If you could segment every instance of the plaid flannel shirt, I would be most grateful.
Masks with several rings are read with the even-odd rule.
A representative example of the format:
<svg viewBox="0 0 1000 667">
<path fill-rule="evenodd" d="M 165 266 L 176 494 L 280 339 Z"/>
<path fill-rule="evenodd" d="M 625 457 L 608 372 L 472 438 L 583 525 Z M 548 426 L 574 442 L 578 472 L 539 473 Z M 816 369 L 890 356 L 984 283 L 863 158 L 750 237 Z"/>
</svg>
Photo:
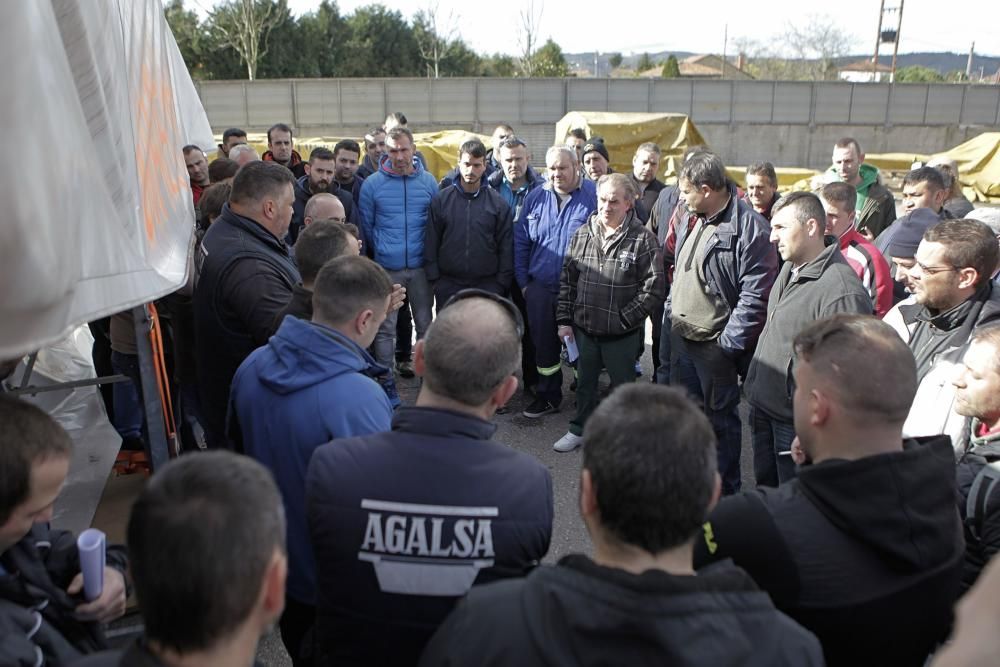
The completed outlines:
<svg viewBox="0 0 1000 667">
<path fill-rule="evenodd" d="M 645 228 L 631 209 L 622 224 L 624 229 L 605 251 L 595 213 L 573 234 L 562 265 L 556 320 L 559 325 L 575 325 L 591 336 L 613 336 L 628 333 L 643 325 L 645 319 L 665 297 L 665 285 L 659 244 L 654 234 Z"/>
</svg>

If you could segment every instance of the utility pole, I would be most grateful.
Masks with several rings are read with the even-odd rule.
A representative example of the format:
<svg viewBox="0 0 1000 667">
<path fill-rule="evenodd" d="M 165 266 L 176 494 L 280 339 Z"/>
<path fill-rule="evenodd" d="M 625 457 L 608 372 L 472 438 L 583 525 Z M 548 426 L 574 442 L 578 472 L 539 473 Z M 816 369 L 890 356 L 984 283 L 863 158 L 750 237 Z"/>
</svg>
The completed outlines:
<svg viewBox="0 0 1000 667">
<path fill-rule="evenodd" d="M 598 77 L 598 60 L 599 52 L 595 49 L 594 56 L 594 78 Z"/>
<path fill-rule="evenodd" d="M 973 41 L 971 45 L 969 54 L 967 62 L 966 75 L 966 81 L 971 80 L 973 61 L 975 42 Z"/>
<path fill-rule="evenodd" d="M 727 52 L 728 34 L 728 22 L 724 26 L 724 41 L 722 55 L 722 59 L 720 75 L 721 80 L 726 78 L 726 72 L 725 68 Z"/>
<path fill-rule="evenodd" d="M 897 56 L 900 37 L 903 12 L 904 0 L 899 0 L 898 19 L 894 44 L 890 78 L 890 83 L 894 83 L 894 81 L 896 70 Z"/>
<path fill-rule="evenodd" d="M 879 14 L 876 43 L 874 53 L 872 71 L 872 82 L 879 82 L 878 70 L 879 52 L 882 39 L 882 25 L 885 8 L 885 0 L 881 0 L 880 10 Z"/>
</svg>

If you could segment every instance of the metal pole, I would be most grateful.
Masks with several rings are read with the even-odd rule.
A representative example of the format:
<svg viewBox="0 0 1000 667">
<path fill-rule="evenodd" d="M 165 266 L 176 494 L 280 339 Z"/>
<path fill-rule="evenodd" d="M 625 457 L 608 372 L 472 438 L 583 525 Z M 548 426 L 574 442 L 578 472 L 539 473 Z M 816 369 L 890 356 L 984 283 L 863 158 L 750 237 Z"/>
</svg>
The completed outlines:
<svg viewBox="0 0 1000 667">
<path fill-rule="evenodd" d="M 894 83 L 895 78 L 898 47 L 901 34 L 901 25 L 903 12 L 904 0 L 900 0 L 900 4 L 898 10 L 898 16 L 897 27 L 893 51 L 890 79 L 890 83 Z"/>
<path fill-rule="evenodd" d="M 132 309 L 136 338 L 137 353 L 142 387 L 142 398 L 147 427 L 150 464 L 154 472 L 169 461 L 169 453 L 163 413 L 155 373 L 152 348 L 150 337 L 151 324 L 145 305 L 141 305 Z"/>
<path fill-rule="evenodd" d="M 874 53 L 872 73 L 872 82 L 878 82 L 878 65 L 881 36 L 882 20 L 883 22 L 885 0 L 881 0 L 878 24 L 876 43 Z"/>
</svg>

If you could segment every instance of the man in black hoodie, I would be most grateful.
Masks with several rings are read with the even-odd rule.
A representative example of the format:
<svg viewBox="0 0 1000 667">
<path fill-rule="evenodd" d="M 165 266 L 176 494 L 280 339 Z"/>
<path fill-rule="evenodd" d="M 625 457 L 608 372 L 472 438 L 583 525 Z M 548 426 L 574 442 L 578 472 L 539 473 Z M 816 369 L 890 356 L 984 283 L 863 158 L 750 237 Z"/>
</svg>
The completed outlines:
<svg viewBox="0 0 1000 667">
<path fill-rule="evenodd" d="M 710 516 L 695 552 L 695 565 L 731 558 L 748 572 L 782 610 L 818 635 L 829 665 L 922 665 L 934 646 L 947 635 L 951 621 L 951 606 L 957 596 L 963 562 L 962 528 L 954 506 L 956 489 L 952 448 L 947 435 L 904 441 L 901 429 L 916 390 L 916 364 L 908 348 L 885 323 L 870 316 L 838 315 L 809 324 L 796 338 L 794 421 L 802 452 L 798 477 L 775 488 L 760 488 L 723 500 Z"/>
<path fill-rule="evenodd" d="M 823 659 L 816 638 L 779 612 L 741 568 L 722 562 L 696 572 L 692 566 L 693 544 L 706 514 L 718 500 L 722 483 L 716 470 L 715 435 L 705 415 L 677 389 L 644 384 L 622 386 L 598 407 L 586 425 L 579 509 L 594 546 L 594 558 L 572 554 L 553 566 L 538 568 L 525 579 L 506 581 L 473 589 L 440 628 L 423 654 L 421 665 L 507 665 L 520 667 L 536 665 L 820 665 Z"/>
</svg>

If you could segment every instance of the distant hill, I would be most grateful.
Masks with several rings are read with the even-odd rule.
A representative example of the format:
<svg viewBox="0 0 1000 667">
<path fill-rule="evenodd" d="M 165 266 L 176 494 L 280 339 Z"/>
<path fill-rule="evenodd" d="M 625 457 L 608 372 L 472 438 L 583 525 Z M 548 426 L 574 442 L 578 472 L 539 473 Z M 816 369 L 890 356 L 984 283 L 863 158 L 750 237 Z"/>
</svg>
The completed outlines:
<svg viewBox="0 0 1000 667">
<path fill-rule="evenodd" d="M 920 52 L 916 53 L 897 54 L 897 68 L 917 65 L 935 70 L 943 75 L 957 70 L 965 72 L 968 54 L 941 52 Z M 594 52 L 582 53 L 564 54 L 573 71 L 594 75 Z M 973 79 L 977 78 L 981 67 L 984 74 L 988 76 L 997 72 L 1000 67 L 1000 56 L 983 56 L 976 54 L 973 58 Z M 664 61 L 671 53 L 680 60 L 695 54 L 684 51 L 671 52 L 665 51 L 648 54 L 654 62 Z M 608 62 L 610 54 L 600 53 L 597 60 L 597 76 L 607 76 L 611 68 Z M 839 64 L 845 64 L 871 58 L 872 53 L 847 56 L 837 60 Z M 637 62 L 641 54 L 623 57 L 623 66 L 632 66 Z M 887 53 L 884 49 L 880 54 L 880 62 L 888 65 L 891 61 L 891 49 Z M 735 61 L 736 53 L 726 54 Z"/>
</svg>

